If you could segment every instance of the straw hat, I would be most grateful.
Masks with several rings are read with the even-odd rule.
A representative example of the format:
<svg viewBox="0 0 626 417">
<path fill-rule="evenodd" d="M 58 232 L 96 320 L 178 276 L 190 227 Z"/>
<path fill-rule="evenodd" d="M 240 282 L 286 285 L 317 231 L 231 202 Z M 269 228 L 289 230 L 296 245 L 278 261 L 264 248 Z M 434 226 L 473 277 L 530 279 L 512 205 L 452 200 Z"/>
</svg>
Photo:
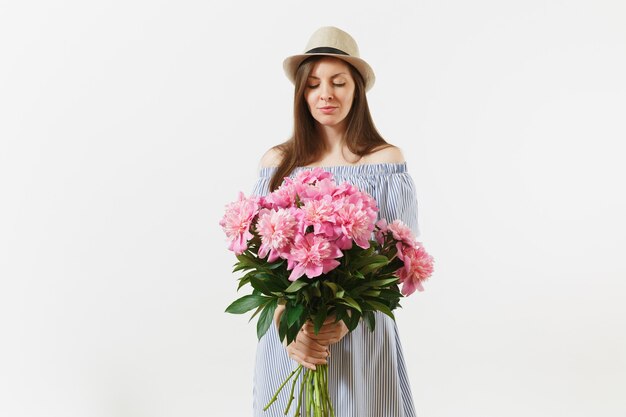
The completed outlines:
<svg viewBox="0 0 626 417">
<path fill-rule="evenodd" d="M 354 66 L 362 76 L 365 82 L 365 91 L 367 91 L 373 86 L 375 79 L 374 72 L 367 62 L 360 58 L 359 51 L 356 41 L 347 33 L 338 28 L 330 26 L 320 28 L 313 33 L 305 49 L 304 53 L 287 57 L 283 62 L 283 67 L 286 75 L 291 82 L 295 84 L 295 76 L 299 65 L 308 57 L 322 55 L 335 57 L 343 60 Z"/>
</svg>

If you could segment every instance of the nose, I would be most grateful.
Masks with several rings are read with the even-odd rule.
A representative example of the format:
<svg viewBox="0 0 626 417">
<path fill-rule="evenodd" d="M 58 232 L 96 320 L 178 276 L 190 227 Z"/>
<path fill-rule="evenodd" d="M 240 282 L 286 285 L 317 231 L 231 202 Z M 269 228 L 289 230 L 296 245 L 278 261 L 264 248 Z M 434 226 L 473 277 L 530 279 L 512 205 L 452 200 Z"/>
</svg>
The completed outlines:
<svg viewBox="0 0 626 417">
<path fill-rule="evenodd" d="M 333 91 L 332 86 L 331 86 L 327 83 L 322 83 L 320 94 L 320 99 L 327 101 L 332 100 L 333 96 Z"/>
</svg>

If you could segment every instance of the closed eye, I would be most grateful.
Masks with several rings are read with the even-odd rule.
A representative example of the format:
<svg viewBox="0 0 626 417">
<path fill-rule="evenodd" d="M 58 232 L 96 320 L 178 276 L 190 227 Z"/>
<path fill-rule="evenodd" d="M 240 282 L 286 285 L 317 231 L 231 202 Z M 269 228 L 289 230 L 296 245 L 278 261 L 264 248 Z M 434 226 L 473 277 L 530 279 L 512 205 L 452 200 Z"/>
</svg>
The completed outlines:
<svg viewBox="0 0 626 417">
<path fill-rule="evenodd" d="M 333 86 L 337 87 L 341 87 L 345 85 L 347 83 L 343 83 L 339 84 L 333 83 Z M 309 88 L 313 89 L 318 87 L 320 85 L 318 84 L 316 85 L 308 85 L 308 89 Z"/>
</svg>

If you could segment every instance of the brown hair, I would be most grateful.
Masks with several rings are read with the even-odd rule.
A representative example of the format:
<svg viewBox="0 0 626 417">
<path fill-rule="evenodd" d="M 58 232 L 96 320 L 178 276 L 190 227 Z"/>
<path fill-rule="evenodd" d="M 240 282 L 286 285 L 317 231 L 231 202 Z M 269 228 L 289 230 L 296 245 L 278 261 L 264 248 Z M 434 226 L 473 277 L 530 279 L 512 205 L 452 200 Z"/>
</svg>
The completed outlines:
<svg viewBox="0 0 626 417">
<path fill-rule="evenodd" d="M 307 59 L 300 65 L 296 73 L 295 82 L 294 107 L 294 129 L 291 138 L 275 147 L 281 154 L 282 158 L 280 163 L 271 179 L 269 188 L 270 192 L 279 187 L 284 177 L 289 175 L 297 166 L 305 166 L 319 159 L 326 147 L 326 143 L 317 137 L 316 121 L 311 114 L 304 96 L 308 77 L 315 63 L 326 56 L 316 56 Z M 390 146 L 377 131 L 370 113 L 365 92 L 364 80 L 358 71 L 347 62 L 343 61 L 347 64 L 355 84 L 354 96 L 351 108 L 346 118 L 346 129 L 344 137 L 348 149 L 361 157 L 371 153 L 382 145 Z"/>
</svg>

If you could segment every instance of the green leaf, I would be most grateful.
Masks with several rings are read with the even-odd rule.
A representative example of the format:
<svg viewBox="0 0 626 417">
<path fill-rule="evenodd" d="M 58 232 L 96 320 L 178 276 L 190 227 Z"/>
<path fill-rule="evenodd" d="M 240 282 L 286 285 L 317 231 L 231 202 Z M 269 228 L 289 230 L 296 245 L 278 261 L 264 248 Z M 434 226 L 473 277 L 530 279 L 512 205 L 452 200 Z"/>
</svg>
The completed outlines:
<svg viewBox="0 0 626 417">
<path fill-rule="evenodd" d="M 263 273 L 258 273 L 250 278 L 250 283 L 253 288 L 257 289 L 261 292 L 266 295 L 270 295 L 274 292 L 278 292 L 283 291 L 284 287 L 280 282 L 280 279 L 269 274 Z"/>
<path fill-rule="evenodd" d="M 309 287 L 312 295 L 316 297 L 321 297 L 322 295 L 319 285 L 320 281 L 314 281 Z"/>
<path fill-rule="evenodd" d="M 255 308 L 264 303 L 268 298 L 260 295 L 252 294 L 241 297 L 236 300 L 227 307 L 225 311 L 229 313 L 236 314 L 241 314 L 251 310 Z"/>
<path fill-rule="evenodd" d="M 397 282 L 399 278 L 398 277 L 395 277 L 391 278 L 375 280 L 363 283 L 362 285 L 372 287 L 382 287 L 387 286 L 392 283 Z"/>
<path fill-rule="evenodd" d="M 397 288 L 395 289 L 384 289 L 380 291 L 380 293 L 379 297 L 386 300 L 394 302 L 395 301 L 396 302 L 403 296 Z"/>
<path fill-rule="evenodd" d="M 274 312 L 277 306 L 277 299 L 273 299 L 266 304 L 261 313 L 258 320 L 257 325 L 257 336 L 259 340 L 267 331 L 272 323 Z"/>
<path fill-rule="evenodd" d="M 308 283 L 308 282 L 302 279 L 300 279 L 295 281 L 284 291 L 287 293 L 291 293 L 295 292 L 299 290 L 303 287 L 309 284 Z"/>
<path fill-rule="evenodd" d="M 359 257 L 351 262 L 350 267 L 356 270 L 360 270 L 367 265 L 374 263 L 378 263 L 383 262 L 388 263 L 389 261 L 387 257 L 383 255 L 372 255 L 368 256 L 364 255 Z"/>
<path fill-rule="evenodd" d="M 302 304 L 297 304 L 293 307 L 287 306 L 285 313 L 287 316 L 287 322 L 288 326 L 291 326 L 295 324 L 300 318 L 304 312 L 304 305 Z"/>
<path fill-rule="evenodd" d="M 360 279 L 364 279 L 365 277 L 359 270 L 353 272 L 353 276 L 355 276 L 355 277 Z"/>
<path fill-rule="evenodd" d="M 367 265 L 360 269 L 360 270 L 363 274 L 367 274 L 375 271 L 383 267 L 388 264 L 389 260 L 384 260 L 386 261 L 377 262 L 373 262 Z"/>
<path fill-rule="evenodd" d="M 288 344 L 294 341 L 297 336 L 298 332 L 300 331 L 300 327 L 296 326 L 289 326 L 287 330 L 287 342 Z"/>
<path fill-rule="evenodd" d="M 265 304 L 260 305 L 255 311 L 249 319 L 248 322 L 251 322 L 253 318 L 261 312 L 266 305 L 268 303 L 263 303 Z"/>
<path fill-rule="evenodd" d="M 288 328 L 287 323 L 286 314 L 283 312 L 280 318 L 278 327 L 279 339 L 281 342 L 286 339 L 287 334 L 287 330 Z"/>
<path fill-rule="evenodd" d="M 333 299 L 335 297 L 337 292 L 338 292 L 340 287 L 335 283 L 327 281 L 322 281 L 323 285 L 331 289 L 333 295 Z"/>
<path fill-rule="evenodd" d="M 371 311 L 365 311 L 363 315 L 364 320 L 368 326 L 371 332 L 372 331 L 373 332 L 375 328 L 375 316 L 373 312 Z"/>
<path fill-rule="evenodd" d="M 283 265 L 284 264 L 284 260 L 279 261 L 281 262 L 277 262 L 272 264 L 268 264 L 266 267 L 271 270 L 275 269 Z"/>
<path fill-rule="evenodd" d="M 360 312 L 362 312 L 361 305 L 360 307 L 359 303 L 349 296 L 344 296 L 342 299 L 342 303 L 354 308 L 355 309 Z"/>
<path fill-rule="evenodd" d="M 254 265 L 259 265 L 259 264 L 254 257 L 247 254 L 247 252 L 245 252 L 237 256 L 236 254 L 236 256 L 239 262 L 243 264 Z"/>
<path fill-rule="evenodd" d="M 346 308 L 342 305 L 336 305 L 333 314 L 336 316 L 337 320 L 342 320 L 346 321 L 344 319 L 347 315 Z"/>
<path fill-rule="evenodd" d="M 325 308 L 321 308 L 319 312 L 313 318 L 314 329 L 314 333 L 317 335 L 327 317 L 327 309 Z"/>
<path fill-rule="evenodd" d="M 259 265 L 255 262 L 242 255 L 239 255 L 243 257 L 238 263 L 236 263 L 234 269 L 233 267 L 233 272 L 240 271 L 238 270 L 254 269 L 258 269 L 260 265 Z"/>
<path fill-rule="evenodd" d="M 251 277 L 245 276 L 239 279 L 239 283 L 237 289 L 238 290 L 243 286 L 248 283 L 249 283 Z"/>
<path fill-rule="evenodd" d="M 251 279 L 250 277 L 250 283 L 253 288 L 257 291 L 265 295 L 271 295 L 272 291 L 267 285 L 264 281 L 252 277 Z"/>
<path fill-rule="evenodd" d="M 343 319 L 344 322 L 350 331 L 353 331 L 358 325 L 361 315 L 360 313 L 356 311 L 352 311 L 351 316 L 350 315 L 346 315 Z"/>
<path fill-rule="evenodd" d="M 275 279 L 275 275 L 274 275 L 271 273 L 260 271 L 262 272 L 256 272 L 254 275 L 256 278 L 264 280 L 271 280 Z"/>
<path fill-rule="evenodd" d="M 367 300 L 366 303 L 370 305 L 375 309 L 378 311 L 380 311 L 385 314 L 391 318 L 395 320 L 395 318 L 392 312 L 387 305 L 384 304 L 377 301 L 371 300 Z"/>
<path fill-rule="evenodd" d="M 257 267 L 247 264 L 243 264 L 240 262 L 239 262 L 234 265 L 233 272 L 238 272 L 236 271 L 245 270 L 254 269 Z"/>
</svg>

